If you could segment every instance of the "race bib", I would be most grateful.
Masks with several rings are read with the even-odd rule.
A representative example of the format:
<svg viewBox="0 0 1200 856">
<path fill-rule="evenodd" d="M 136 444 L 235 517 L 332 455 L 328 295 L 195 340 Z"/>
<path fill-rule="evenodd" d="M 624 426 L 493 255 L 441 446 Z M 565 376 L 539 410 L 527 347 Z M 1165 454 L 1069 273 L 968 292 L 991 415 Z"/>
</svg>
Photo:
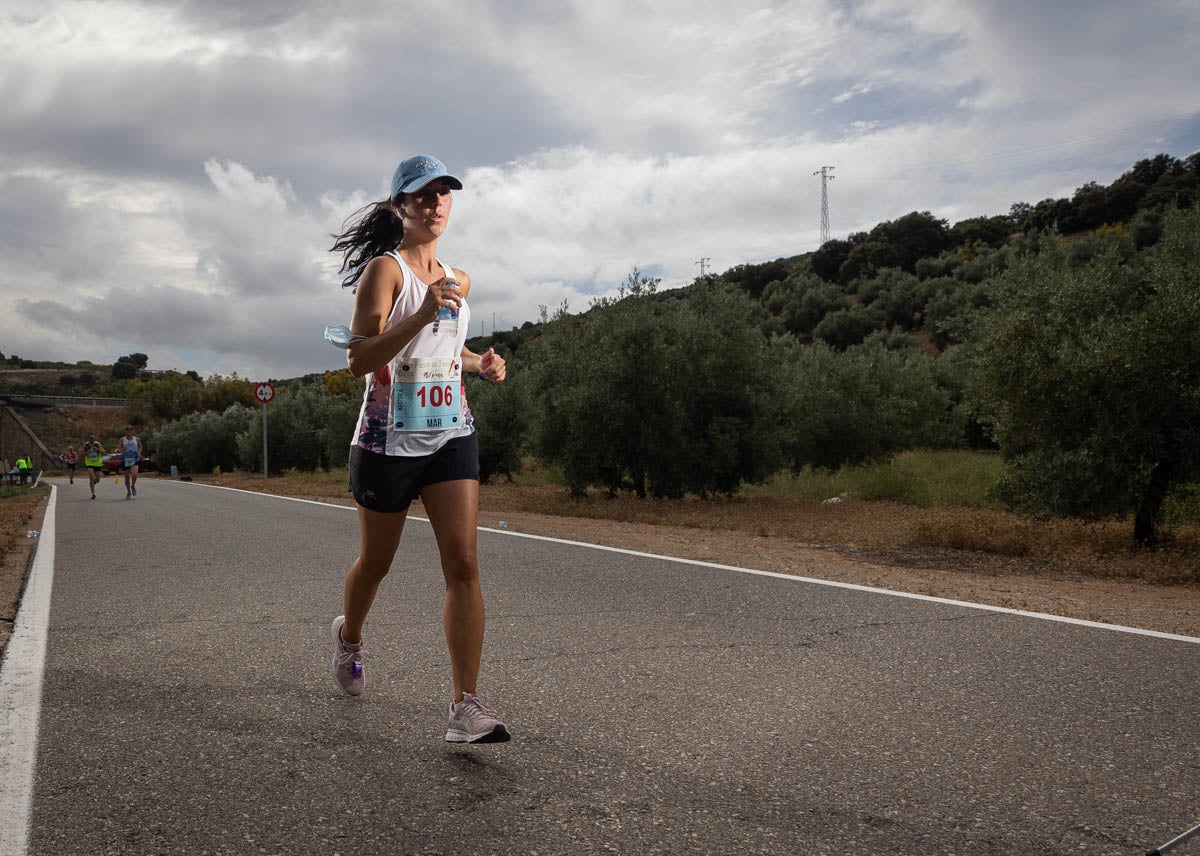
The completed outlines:
<svg viewBox="0 0 1200 856">
<path fill-rule="evenodd" d="M 138 458 L 136 454 L 126 454 L 123 459 L 123 465 L 127 468 L 135 466 L 138 462 Z"/>
<path fill-rule="evenodd" d="M 399 362 L 395 366 L 392 394 L 393 426 L 396 431 L 430 431 L 447 430 L 460 427 L 462 423 L 461 404 L 459 400 L 461 380 L 461 358 L 413 358 Z"/>
</svg>

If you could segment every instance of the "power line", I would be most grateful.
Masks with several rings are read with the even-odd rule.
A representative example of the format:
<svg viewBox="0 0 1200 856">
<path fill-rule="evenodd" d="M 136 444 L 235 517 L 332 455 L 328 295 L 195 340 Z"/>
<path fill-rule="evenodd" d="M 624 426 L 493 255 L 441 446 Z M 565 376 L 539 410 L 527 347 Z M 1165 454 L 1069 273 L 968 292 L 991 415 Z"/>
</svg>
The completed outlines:
<svg viewBox="0 0 1200 856">
<path fill-rule="evenodd" d="M 703 278 L 707 275 L 707 263 L 712 259 L 709 257 L 704 257 L 694 263 L 700 267 L 700 277 Z"/>
<path fill-rule="evenodd" d="M 830 240 L 830 232 L 827 187 L 828 182 L 835 178 L 829 171 L 833 170 L 835 166 L 822 166 L 818 171 L 814 171 L 813 175 L 821 175 L 821 208 L 820 231 L 820 246 Z"/>
</svg>

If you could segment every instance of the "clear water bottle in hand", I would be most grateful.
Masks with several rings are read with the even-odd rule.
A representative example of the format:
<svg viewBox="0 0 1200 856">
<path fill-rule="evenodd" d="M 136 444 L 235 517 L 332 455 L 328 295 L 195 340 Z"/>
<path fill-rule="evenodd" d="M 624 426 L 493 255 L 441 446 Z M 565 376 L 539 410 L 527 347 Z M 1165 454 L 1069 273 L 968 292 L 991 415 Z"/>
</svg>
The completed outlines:
<svg viewBox="0 0 1200 856">
<path fill-rule="evenodd" d="M 458 336 L 459 314 L 457 307 L 440 306 L 432 326 L 432 335 L 445 335 L 454 337 Z M 444 286 L 453 288 L 457 293 L 460 289 L 458 283 L 452 280 L 447 280 Z"/>
</svg>

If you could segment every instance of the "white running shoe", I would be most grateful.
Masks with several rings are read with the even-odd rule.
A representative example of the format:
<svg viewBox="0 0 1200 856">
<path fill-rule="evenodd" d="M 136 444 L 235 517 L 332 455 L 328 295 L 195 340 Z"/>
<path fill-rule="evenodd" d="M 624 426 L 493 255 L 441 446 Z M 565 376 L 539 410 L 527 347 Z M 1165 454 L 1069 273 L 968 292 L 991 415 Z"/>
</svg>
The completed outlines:
<svg viewBox="0 0 1200 856">
<path fill-rule="evenodd" d="M 363 646 L 361 642 L 356 645 L 351 645 L 342 639 L 341 632 L 345 622 L 344 616 L 339 616 L 333 621 L 331 632 L 334 648 L 331 667 L 332 676 L 343 691 L 352 696 L 361 695 L 365 685 L 365 676 L 363 660 Z"/>
<path fill-rule="evenodd" d="M 448 729 L 445 738 L 446 742 L 469 743 L 493 743 L 510 741 L 511 736 L 506 727 L 491 709 L 482 703 L 474 694 L 464 692 L 464 698 L 460 703 L 450 705 Z"/>
</svg>

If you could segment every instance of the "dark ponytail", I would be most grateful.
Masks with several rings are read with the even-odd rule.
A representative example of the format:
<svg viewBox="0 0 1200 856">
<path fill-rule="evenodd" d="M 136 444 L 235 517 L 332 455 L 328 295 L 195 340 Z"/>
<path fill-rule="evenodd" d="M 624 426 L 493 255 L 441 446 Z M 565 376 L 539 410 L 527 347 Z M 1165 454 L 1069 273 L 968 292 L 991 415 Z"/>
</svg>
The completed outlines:
<svg viewBox="0 0 1200 856">
<path fill-rule="evenodd" d="M 403 236 L 403 223 L 394 211 L 390 200 L 368 204 L 354 213 L 344 222 L 345 232 L 334 235 L 335 241 L 330 250 L 334 252 L 342 252 L 342 263 L 339 273 L 347 273 L 342 282 L 343 289 L 356 287 L 366 265 L 373 258 L 397 248 Z"/>
</svg>

